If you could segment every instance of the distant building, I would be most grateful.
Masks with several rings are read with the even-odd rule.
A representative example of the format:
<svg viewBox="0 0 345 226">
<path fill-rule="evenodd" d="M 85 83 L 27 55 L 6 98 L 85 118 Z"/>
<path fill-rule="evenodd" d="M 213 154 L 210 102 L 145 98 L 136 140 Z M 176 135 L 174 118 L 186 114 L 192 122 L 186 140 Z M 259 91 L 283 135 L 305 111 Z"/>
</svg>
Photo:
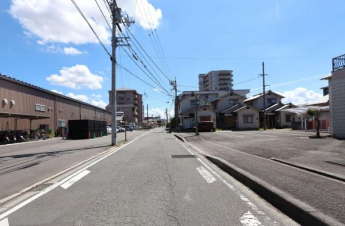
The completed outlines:
<svg viewBox="0 0 345 226">
<path fill-rule="evenodd" d="M 211 71 L 206 74 L 199 74 L 199 91 L 229 91 L 232 89 L 233 85 L 233 77 L 232 70 L 220 70 L 216 71 Z"/>
<path fill-rule="evenodd" d="M 118 88 L 116 94 L 117 104 L 117 112 L 123 112 L 125 117 L 127 121 L 127 123 L 142 124 L 143 122 L 143 108 L 142 95 L 137 93 L 137 91 L 133 89 L 123 88 L 119 89 Z M 109 105 L 105 108 L 109 111 L 111 111 L 111 105 L 110 107 L 111 101 L 112 91 L 109 91 Z"/>
<path fill-rule="evenodd" d="M 328 80 L 329 84 L 329 101 L 331 117 L 330 125 L 330 129 L 333 137 L 345 139 L 345 122 L 344 118 L 345 114 L 345 61 L 345 55 L 341 55 L 332 59 L 332 63 L 333 67 L 332 74 L 322 79 Z"/>
</svg>

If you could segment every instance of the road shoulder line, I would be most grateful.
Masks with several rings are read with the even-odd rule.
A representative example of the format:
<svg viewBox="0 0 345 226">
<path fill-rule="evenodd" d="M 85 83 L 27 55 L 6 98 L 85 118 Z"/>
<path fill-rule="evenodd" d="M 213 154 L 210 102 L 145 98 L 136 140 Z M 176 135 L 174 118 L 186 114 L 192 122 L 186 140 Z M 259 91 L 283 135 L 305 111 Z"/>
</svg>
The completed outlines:
<svg viewBox="0 0 345 226">
<path fill-rule="evenodd" d="M 94 160 L 96 160 L 68 176 L 39 192 L 30 197 L 21 203 L 17 204 L 0 214 L 0 220 L 5 218 L 12 213 L 36 199 L 54 189 L 67 181 L 100 161 L 115 153 L 130 144 L 151 132 L 149 131 L 136 138 L 129 142 L 124 144 L 119 147 L 113 147 L 99 154 L 73 166 L 56 174 L 37 183 L 24 189 L 18 193 L 6 198 L 5 202 L 1 203 L 0 204 L 1 205 L 27 192 L 41 184 L 45 183 L 64 174 L 77 168 L 85 164 Z"/>
<path fill-rule="evenodd" d="M 306 171 L 307 171 L 320 175 L 337 180 L 344 182 L 345 182 L 345 178 L 339 175 L 338 175 L 324 171 L 320 170 L 310 167 L 303 166 L 298 164 L 288 162 L 284 160 L 272 157 L 273 158 L 269 158 L 273 161 L 278 162 L 283 164 L 288 165 L 292 167 L 302 169 Z"/>
</svg>

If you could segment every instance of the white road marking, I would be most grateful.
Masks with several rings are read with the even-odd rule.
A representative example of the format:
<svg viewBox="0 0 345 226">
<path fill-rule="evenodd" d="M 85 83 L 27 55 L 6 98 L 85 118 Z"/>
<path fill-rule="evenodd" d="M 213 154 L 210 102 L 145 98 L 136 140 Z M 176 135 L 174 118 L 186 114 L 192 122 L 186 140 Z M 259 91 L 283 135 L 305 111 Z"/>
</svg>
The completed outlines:
<svg viewBox="0 0 345 226">
<path fill-rule="evenodd" d="M 112 151 L 111 151 L 107 154 L 99 159 L 91 163 L 80 170 L 67 177 L 56 183 L 48 187 L 37 194 L 22 202 L 11 209 L 7 211 L 0 215 L 0 220 L 1 220 L 5 218 L 14 212 L 25 206 L 40 197 L 54 189 L 85 170 L 94 165 L 113 154 L 130 144 L 149 133 L 151 132 L 149 131 L 129 142 L 118 148 L 112 148 Z"/>
<path fill-rule="evenodd" d="M 262 225 L 260 221 L 249 211 L 243 215 L 240 219 L 240 223 L 241 222 L 243 226 L 255 226 Z"/>
<path fill-rule="evenodd" d="M 201 175 L 207 182 L 207 183 L 211 183 L 217 180 L 216 179 L 216 178 L 202 166 L 200 167 L 195 168 L 197 169 L 197 170 Z"/>
<path fill-rule="evenodd" d="M 263 216 L 264 217 L 266 221 L 270 221 L 271 222 L 275 225 L 277 225 L 277 222 L 274 221 L 262 211 L 258 209 L 258 207 L 253 203 L 244 195 L 231 184 L 216 172 L 212 169 L 209 165 L 199 158 L 196 159 L 202 164 L 213 174 L 221 181 L 231 190 L 240 197 L 240 199 L 246 203 L 249 207 L 259 215 Z M 190 153 L 197 156 L 199 154 L 195 153 L 185 146 L 183 143 L 176 139 L 176 141 Z M 193 145 L 186 141 L 186 143 L 187 143 L 200 153 L 204 153 L 204 152 Z"/>
<path fill-rule="evenodd" d="M 9 223 L 8 218 L 6 218 L 0 221 L 0 226 L 9 226 Z"/>
<path fill-rule="evenodd" d="M 73 185 L 76 182 L 91 172 L 88 170 L 86 170 L 82 172 L 69 180 L 60 186 L 65 189 L 66 189 Z"/>
<path fill-rule="evenodd" d="M 252 135 L 261 136 L 269 137 L 276 138 L 277 136 L 266 135 L 264 134 L 254 133 L 244 132 L 240 132 L 240 133 Z"/>
</svg>

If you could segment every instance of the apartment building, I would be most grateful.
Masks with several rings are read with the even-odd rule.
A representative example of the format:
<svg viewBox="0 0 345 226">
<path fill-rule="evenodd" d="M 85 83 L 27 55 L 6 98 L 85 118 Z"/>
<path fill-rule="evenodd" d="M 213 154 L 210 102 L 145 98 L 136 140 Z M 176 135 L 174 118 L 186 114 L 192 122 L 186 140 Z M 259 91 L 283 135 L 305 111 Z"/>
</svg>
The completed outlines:
<svg viewBox="0 0 345 226">
<path fill-rule="evenodd" d="M 123 88 L 119 88 L 121 89 L 117 89 L 116 95 L 117 105 L 117 112 L 123 112 L 128 124 L 129 123 L 138 124 L 142 124 L 143 122 L 143 108 L 142 95 L 137 93 L 137 91 L 133 89 Z M 110 111 L 111 111 L 111 105 L 110 107 L 111 101 L 112 91 L 109 91 L 109 105 L 105 108 Z"/>
<path fill-rule="evenodd" d="M 229 91 L 232 89 L 233 85 L 233 71 L 231 70 L 220 70 L 216 71 L 211 71 L 206 74 L 199 74 L 199 91 Z"/>
</svg>

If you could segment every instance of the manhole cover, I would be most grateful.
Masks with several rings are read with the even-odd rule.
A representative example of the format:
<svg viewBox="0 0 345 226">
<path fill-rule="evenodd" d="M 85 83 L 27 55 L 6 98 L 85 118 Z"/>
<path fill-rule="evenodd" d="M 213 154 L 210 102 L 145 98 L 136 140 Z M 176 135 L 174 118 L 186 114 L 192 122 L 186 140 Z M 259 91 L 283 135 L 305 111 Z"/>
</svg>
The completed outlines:
<svg viewBox="0 0 345 226">
<path fill-rule="evenodd" d="M 194 155 L 172 155 L 172 158 L 196 158 L 196 156 Z"/>
</svg>

